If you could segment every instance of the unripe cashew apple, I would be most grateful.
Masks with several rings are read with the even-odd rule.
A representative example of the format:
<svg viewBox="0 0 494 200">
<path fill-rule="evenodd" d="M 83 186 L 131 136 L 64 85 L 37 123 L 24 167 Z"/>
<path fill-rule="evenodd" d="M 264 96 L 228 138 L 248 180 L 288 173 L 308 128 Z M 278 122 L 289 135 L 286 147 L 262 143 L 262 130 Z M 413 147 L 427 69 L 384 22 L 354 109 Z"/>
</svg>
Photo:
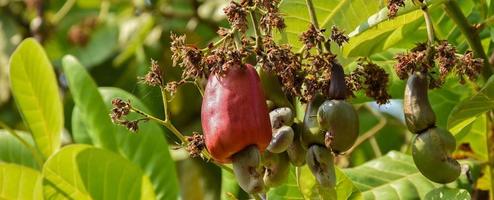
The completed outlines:
<svg viewBox="0 0 494 200">
<path fill-rule="evenodd" d="M 336 174 L 334 164 L 334 158 L 330 150 L 323 146 L 315 144 L 310 146 L 307 152 L 306 162 L 313 175 L 315 176 L 320 186 L 325 187 L 336 187 Z"/>
<path fill-rule="evenodd" d="M 358 136 L 359 128 L 359 122 L 358 115 L 352 105 L 348 103 L 344 100 L 326 100 L 319 108 L 317 114 L 317 120 L 321 129 L 329 133 L 330 141 L 329 147 L 336 153 L 340 153 L 345 151 L 351 148 L 355 142 Z"/>
<path fill-rule="evenodd" d="M 418 135 L 413 141 L 412 152 L 413 159 L 416 166 L 423 175 L 432 181 L 439 183 L 448 183 L 457 179 L 461 171 L 461 166 L 457 161 L 448 155 L 455 150 L 456 144 L 454 136 L 448 131 L 441 128 L 435 127 L 428 130 Z"/>
<path fill-rule="evenodd" d="M 413 133 L 419 133 L 424 131 L 428 128 L 433 127 L 435 124 L 436 118 L 430 103 L 428 99 L 428 82 L 426 74 L 418 72 L 416 72 L 409 77 L 406 85 L 403 104 L 405 119 L 408 129 Z"/>
<path fill-rule="evenodd" d="M 321 96 L 316 96 L 316 97 L 313 101 L 309 102 L 307 106 L 307 110 L 304 116 L 303 123 L 303 127 L 301 137 L 301 141 L 304 146 L 304 148 L 308 149 L 311 145 L 316 144 L 325 146 L 325 139 L 324 132 L 321 130 L 317 121 L 317 112 L 320 105 L 324 102 L 324 98 L 320 97 Z"/>
<path fill-rule="evenodd" d="M 261 87 L 259 77 L 252 65 L 246 64 L 245 65 L 232 67 L 223 74 L 211 74 L 205 89 L 202 105 L 201 116 L 206 146 L 212 157 L 217 161 L 221 163 L 230 163 L 233 155 L 239 152 L 248 146 L 255 145 L 261 153 L 264 151 L 270 142 L 272 135 L 268 109 L 267 110 L 266 100 Z"/>
</svg>

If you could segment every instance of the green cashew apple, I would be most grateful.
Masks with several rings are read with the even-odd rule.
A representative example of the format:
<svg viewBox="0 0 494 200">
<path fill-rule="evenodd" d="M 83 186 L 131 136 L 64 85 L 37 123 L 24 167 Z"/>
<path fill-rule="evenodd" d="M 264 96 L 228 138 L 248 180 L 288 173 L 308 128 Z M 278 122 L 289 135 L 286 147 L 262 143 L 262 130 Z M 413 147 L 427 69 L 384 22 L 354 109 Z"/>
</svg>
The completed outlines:
<svg viewBox="0 0 494 200">
<path fill-rule="evenodd" d="M 290 145 L 286 151 L 288 155 L 290 161 L 292 165 L 299 167 L 304 165 L 306 161 L 306 151 L 304 147 L 302 145 L 300 137 L 301 137 L 301 128 L 299 124 L 294 124 L 293 127 L 294 133 L 295 133 L 293 141 Z"/>
<path fill-rule="evenodd" d="M 294 123 L 293 122 L 294 115 L 291 109 L 287 107 L 282 107 L 273 110 L 269 113 L 271 125 L 273 129 L 277 129 L 284 125 L 289 126 L 290 126 Z"/>
<path fill-rule="evenodd" d="M 267 150 L 273 153 L 281 153 L 285 151 L 286 151 L 293 141 L 294 135 L 293 129 L 289 126 L 284 125 L 277 129 L 273 129 L 273 136 L 271 141 L 267 148 Z"/>
<path fill-rule="evenodd" d="M 317 121 L 317 112 L 320 105 L 324 102 L 324 98 L 320 96 L 316 96 L 316 98 L 312 101 L 308 103 L 306 111 L 304 116 L 303 123 L 303 127 L 301 137 L 302 144 L 304 145 L 304 148 L 308 148 L 312 145 L 315 144 L 324 145 L 325 141 L 324 132 L 321 130 Z"/>
<path fill-rule="evenodd" d="M 271 153 L 267 151 L 265 151 L 264 156 L 264 165 L 263 163 L 264 169 L 264 175 L 263 179 L 266 186 L 269 187 L 274 187 L 278 186 L 284 182 L 287 178 L 289 174 L 289 171 L 290 167 L 288 155 L 285 153 Z"/>
<path fill-rule="evenodd" d="M 432 181 L 439 183 L 448 183 L 457 179 L 461 171 L 461 166 L 457 161 L 449 156 L 450 153 L 455 150 L 456 144 L 455 138 L 451 134 L 449 131 L 437 127 L 435 128 L 431 128 L 420 134 L 414 139 L 412 149 L 412 154 L 415 165 L 423 175 Z"/>
<path fill-rule="evenodd" d="M 255 145 L 251 145 L 236 153 L 232 156 L 232 160 L 233 170 L 238 183 L 242 189 L 248 193 L 258 193 L 264 191 L 264 184 L 262 176 L 262 170 L 260 167 L 261 161 L 261 157 L 259 149 Z"/>
<path fill-rule="evenodd" d="M 330 150 L 323 146 L 317 145 L 313 145 L 308 148 L 306 160 L 308 166 L 312 173 L 316 178 L 320 186 L 325 187 L 336 187 L 336 177 L 334 163 L 334 159 L 333 155 Z"/>
<path fill-rule="evenodd" d="M 430 104 L 428 98 L 428 82 L 426 74 L 418 72 L 416 72 L 409 77 L 406 85 L 403 104 L 405 119 L 408 128 L 411 132 L 416 133 L 420 133 L 434 126 L 436 121 L 436 117 Z"/>
<path fill-rule="evenodd" d="M 351 148 L 355 142 L 358 136 L 359 126 L 359 122 L 358 115 L 352 105 L 347 102 L 343 100 L 326 100 L 319 108 L 317 114 L 317 120 L 320 128 L 327 133 L 325 137 L 326 141 L 326 146 L 331 148 L 335 153 L 340 153 L 345 151 Z"/>
</svg>

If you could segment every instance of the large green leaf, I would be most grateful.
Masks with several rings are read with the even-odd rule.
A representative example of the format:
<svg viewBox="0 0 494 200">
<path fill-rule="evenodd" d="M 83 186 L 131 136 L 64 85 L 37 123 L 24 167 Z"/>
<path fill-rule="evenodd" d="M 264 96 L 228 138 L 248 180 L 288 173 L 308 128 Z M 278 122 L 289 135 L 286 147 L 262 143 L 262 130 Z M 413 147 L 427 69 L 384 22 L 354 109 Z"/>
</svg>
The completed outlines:
<svg viewBox="0 0 494 200">
<path fill-rule="evenodd" d="M 74 106 L 72 113 L 72 119 L 71 117 L 72 127 L 72 136 L 74 141 L 79 144 L 93 144 L 92 140 L 88 132 L 88 128 L 86 124 L 82 118 L 81 117 L 81 113 L 80 109 L 76 106 Z"/>
<path fill-rule="evenodd" d="M 114 150 L 138 165 L 150 178 L 153 184 L 158 199 L 173 199 L 177 197 L 178 193 L 178 182 L 174 163 L 170 155 L 168 145 L 162 129 L 154 122 L 147 122 L 139 125 L 139 131 L 135 134 L 130 133 L 126 128 L 111 123 L 109 115 L 112 106 L 111 102 L 113 98 L 119 98 L 131 101 L 133 105 L 145 112 L 150 112 L 141 102 L 138 98 L 120 89 L 114 88 L 103 88 L 98 91 L 95 84 L 91 78 L 80 64 L 76 64 L 77 61 L 70 57 L 64 59 L 65 70 L 68 71 L 67 66 L 73 66 L 72 69 L 77 68 L 79 75 L 86 74 L 86 80 L 82 81 L 87 85 L 83 87 L 71 88 L 72 93 L 82 93 L 87 95 L 79 96 L 79 101 L 75 100 L 77 108 L 74 113 L 79 115 L 72 119 L 77 140 L 84 142 L 98 144 L 98 140 L 104 139 L 101 134 L 114 143 Z M 135 119 L 139 117 L 137 114 L 131 114 L 128 119 Z M 94 97 L 90 99 L 88 94 L 90 94 Z M 69 59 L 71 64 L 67 63 Z M 88 134 L 88 138 L 85 134 Z"/>
<path fill-rule="evenodd" d="M 31 168 L 19 165 L 14 164 L 0 163 L 0 199 L 43 199 L 42 182 L 42 177 L 39 172 Z"/>
<path fill-rule="evenodd" d="M 15 137 L 12 134 L 5 130 L 0 130 L 0 162 L 13 163 L 36 169 L 40 168 L 33 155 L 30 149 L 29 149 L 24 145 Z M 29 134 L 20 131 L 16 131 L 17 135 L 20 137 L 30 145 L 34 145 L 34 142 L 32 138 Z"/>
<path fill-rule="evenodd" d="M 423 199 L 427 193 L 440 186 L 440 185 L 430 181 L 420 173 L 413 163 L 412 157 L 396 151 L 392 151 L 384 156 L 368 162 L 357 167 L 344 170 L 345 174 L 352 180 L 356 187 L 360 189 L 365 200 L 366 199 Z"/>
<path fill-rule="evenodd" d="M 44 184 L 46 188 L 51 188 L 51 192 L 56 192 L 66 198 L 79 199 L 120 199 L 124 198 L 131 199 L 155 199 L 155 195 L 148 177 L 138 167 L 128 160 L 119 155 L 107 150 L 92 147 L 88 145 L 69 145 L 58 152 L 47 161 L 43 168 L 42 173 L 45 179 Z"/>
<path fill-rule="evenodd" d="M 99 92 L 98 92 L 96 83 L 92 79 L 88 73 L 80 63 L 72 56 L 65 56 L 62 61 L 65 74 L 67 79 L 68 85 L 76 105 L 80 110 L 80 116 L 87 126 L 88 132 L 92 139 L 94 145 L 115 151 L 117 150 L 117 141 L 114 132 L 114 125 L 109 118 L 108 111 Z"/>
<path fill-rule="evenodd" d="M 470 194 L 466 190 L 462 189 L 441 187 L 433 190 L 426 194 L 425 199 L 430 200 L 439 200 L 443 199 L 454 200 L 470 200 L 471 198 Z"/>
<path fill-rule="evenodd" d="M 453 129 L 458 131 L 472 122 L 481 114 L 486 112 L 494 108 L 494 76 L 491 76 L 487 82 L 479 92 L 468 99 L 456 105 L 449 116 L 448 121 L 448 129 Z"/>
<path fill-rule="evenodd" d="M 359 199 L 361 198 L 360 192 L 358 190 L 352 183 L 351 181 L 340 169 L 336 168 L 336 174 L 337 184 L 335 189 L 325 189 L 320 187 L 314 177 L 309 168 L 305 164 L 305 166 L 298 168 L 292 168 L 286 183 L 270 190 L 268 194 L 268 199 L 332 199 L 336 200 Z"/>
<path fill-rule="evenodd" d="M 337 25 L 339 28 L 347 31 L 347 33 L 355 28 L 359 24 L 367 19 L 371 15 L 379 10 L 379 2 L 374 2 L 370 3 L 365 0 L 318 0 L 313 2 L 314 6 L 320 28 L 327 29 L 326 34 L 330 34 L 332 25 Z M 282 41 L 291 45 L 297 51 L 303 47 L 299 39 L 302 32 L 306 31 L 309 25 L 310 21 L 309 15 L 305 0 L 282 0 L 280 4 L 280 10 L 285 18 L 286 29 L 277 37 Z"/>
<path fill-rule="evenodd" d="M 32 133 L 37 146 L 46 158 L 58 149 L 61 143 L 61 133 L 63 126 L 63 110 L 56 77 L 50 62 L 47 57 L 41 45 L 35 39 L 29 38 L 22 42 L 12 55 L 10 62 L 10 74 L 12 89 L 15 98 L 24 119 Z"/>
<path fill-rule="evenodd" d="M 174 162 L 170 155 L 168 143 L 164 136 L 164 132 L 156 122 L 151 121 L 139 124 L 139 130 L 135 133 L 131 133 L 124 127 L 115 125 L 119 151 L 122 155 L 138 165 L 150 178 L 155 190 L 158 199 L 173 199 L 177 198 L 178 192 L 178 181 Z M 119 98 L 132 101 L 132 105 L 147 113 L 150 112 L 138 98 L 123 90 L 116 88 L 99 88 L 107 107 L 107 111 L 111 109 L 111 101 L 115 98 Z M 141 116 L 133 113 L 128 116 L 131 119 L 136 119 Z"/>
</svg>

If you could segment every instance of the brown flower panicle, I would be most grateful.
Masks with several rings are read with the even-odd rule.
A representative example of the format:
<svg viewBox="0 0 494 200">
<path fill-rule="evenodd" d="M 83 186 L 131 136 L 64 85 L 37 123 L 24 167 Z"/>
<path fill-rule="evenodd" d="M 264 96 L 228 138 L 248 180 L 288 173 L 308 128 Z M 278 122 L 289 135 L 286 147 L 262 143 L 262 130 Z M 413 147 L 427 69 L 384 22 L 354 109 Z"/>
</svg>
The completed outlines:
<svg viewBox="0 0 494 200">
<path fill-rule="evenodd" d="M 205 143 L 203 135 L 201 135 L 196 132 L 194 132 L 192 136 L 185 137 L 188 143 L 186 149 L 189 153 L 190 157 L 194 158 L 200 156 L 202 151 L 205 147 Z"/>
<path fill-rule="evenodd" d="M 446 41 L 442 41 L 437 45 L 435 47 L 436 51 L 435 58 L 437 61 L 439 65 L 439 77 L 438 82 L 439 80 L 441 86 L 444 82 L 447 75 L 455 66 L 457 62 L 456 52 L 456 48 L 452 45 L 450 44 Z"/>
<path fill-rule="evenodd" d="M 465 76 L 471 80 L 476 80 L 482 68 L 484 60 L 480 58 L 474 58 L 473 52 L 469 51 L 468 51 L 458 59 L 458 62 L 455 69 L 457 74 L 460 78 L 460 83 L 465 83 L 465 81 L 464 76 Z"/>
<path fill-rule="evenodd" d="M 311 24 L 306 32 L 303 32 L 299 39 L 303 42 L 306 48 L 306 49 L 310 49 L 314 47 L 318 44 L 320 44 L 324 43 L 325 39 L 321 31 L 317 29 L 316 28 L 313 24 Z"/>
<path fill-rule="evenodd" d="M 300 90 L 302 83 L 303 77 L 299 73 L 302 67 L 301 61 L 299 56 L 291 51 L 291 47 L 288 45 L 279 45 L 275 44 L 271 37 L 267 36 L 263 38 L 263 42 L 265 49 L 265 54 L 260 55 L 260 61 L 262 68 L 269 72 L 276 74 L 280 79 L 282 83 L 283 90 L 286 92 L 295 96 L 300 95 Z"/>
<path fill-rule="evenodd" d="M 223 9 L 228 21 L 229 21 L 232 26 L 242 32 L 245 32 L 247 29 L 247 11 L 243 6 L 238 3 L 234 1 L 231 1 L 229 5 Z"/>
<path fill-rule="evenodd" d="M 139 80 L 144 83 L 151 86 L 163 86 L 164 84 L 163 75 L 159 65 L 158 65 L 157 61 L 153 60 L 151 60 L 151 64 L 150 71 L 143 77 L 139 77 Z"/>
<path fill-rule="evenodd" d="M 361 89 L 365 89 L 365 94 L 369 97 L 375 99 L 377 104 L 382 105 L 388 103 L 391 97 L 387 91 L 387 87 L 389 82 L 389 76 L 384 69 L 380 67 L 376 64 L 366 59 L 360 59 L 357 67 L 350 75 L 346 77 L 347 86 L 352 94 L 352 93 Z"/>
<path fill-rule="evenodd" d="M 344 31 L 337 28 L 339 27 L 336 26 L 332 26 L 331 33 L 331 40 L 338 44 L 338 46 L 342 47 L 342 44 L 349 41 L 349 37 L 348 36 L 344 34 Z"/>
</svg>

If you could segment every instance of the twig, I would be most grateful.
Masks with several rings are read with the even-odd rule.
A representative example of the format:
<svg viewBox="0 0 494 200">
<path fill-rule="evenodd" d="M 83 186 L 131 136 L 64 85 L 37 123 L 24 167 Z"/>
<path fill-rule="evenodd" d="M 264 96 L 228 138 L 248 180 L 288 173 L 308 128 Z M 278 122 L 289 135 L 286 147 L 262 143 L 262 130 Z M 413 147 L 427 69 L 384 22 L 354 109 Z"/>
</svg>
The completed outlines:
<svg viewBox="0 0 494 200">
<path fill-rule="evenodd" d="M 435 34 L 432 20 L 428 11 L 428 9 L 427 5 L 423 4 L 422 7 L 423 12 L 425 21 L 426 22 L 426 26 L 428 37 L 429 44 L 432 44 L 435 40 Z"/>
<path fill-rule="evenodd" d="M 51 21 L 52 24 L 58 24 L 62 18 L 63 19 L 66 16 L 73 6 L 75 4 L 76 0 L 67 0 L 63 5 L 57 12 L 53 17 Z"/>
<path fill-rule="evenodd" d="M 148 119 L 154 120 L 155 121 L 163 125 L 164 126 L 174 134 L 181 142 L 180 146 L 185 146 L 189 143 L 188 142 L 183 134 L 172 124 L 170 120 L 166 121 L 153 116 L 146 113 L 136 108 L 132 107 L 131 106 L 131 111 L 132 111 L 141 115 Z M 229 172 L 233 173 L 233 170 L 227 166 L 217 162 L 213 160 L 211 156 L 207 150 L 203 150 L 201 153 L 203 158 L 208 161 L 210 161 Z"/>
</svg>

